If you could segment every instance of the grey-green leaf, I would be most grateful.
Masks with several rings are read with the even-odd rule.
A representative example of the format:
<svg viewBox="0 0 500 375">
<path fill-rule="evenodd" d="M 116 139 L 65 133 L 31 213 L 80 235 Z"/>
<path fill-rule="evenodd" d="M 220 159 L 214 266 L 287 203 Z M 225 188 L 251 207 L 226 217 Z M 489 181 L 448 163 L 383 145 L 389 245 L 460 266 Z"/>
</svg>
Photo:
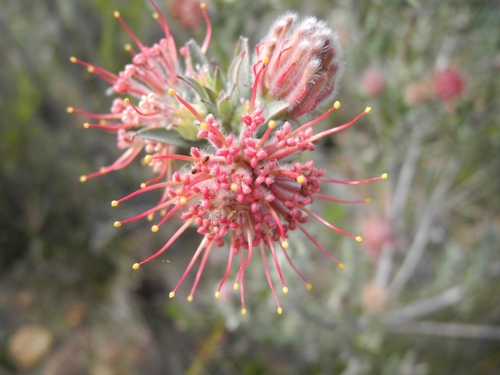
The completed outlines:
<svg viewBox="0 0 500 375">
<path fill-rule="evenodd" d="M 193 141 L 191 140 L 187 140 L 181 137 L 181 135 L 175 130 L 170 130 L 163 128 L 156 128 L 152 129 L 146 129 L 138 132 L 136 135 L 142 139 L 181 147 L 200 146 L 207 142 L 200 140 Z"/>
<path fill-rule="evenodd" d="M 201 67 L 206 66 L 208 66 L 209 62 L 207 58 L 203 52 L 202 51 L 200 46 L 192 39 L 186 44 L 189 50 L 190 55 L 192 64 L 195 69 L 197 65 Z"/>
<path fill-rule="evenodd" d="M 283 101 L 274 101 L 265 105 L 263 115 L 266 120 L 272 119 L 272 118 L 280 116 L 285 110 L 289 108 L 289 104 L 287 102 Z"/>
<path fill-rule="evenodd" d="M 177 78 L 183 81 L 193 88 L 200 98 L 205 100 L 210 101 L 211 99 L 209 95 L 205 89 L 203 85 L 202 85 L 197 81 L 191 78 L 182 76 L 177 76 Z"/>
</svg>

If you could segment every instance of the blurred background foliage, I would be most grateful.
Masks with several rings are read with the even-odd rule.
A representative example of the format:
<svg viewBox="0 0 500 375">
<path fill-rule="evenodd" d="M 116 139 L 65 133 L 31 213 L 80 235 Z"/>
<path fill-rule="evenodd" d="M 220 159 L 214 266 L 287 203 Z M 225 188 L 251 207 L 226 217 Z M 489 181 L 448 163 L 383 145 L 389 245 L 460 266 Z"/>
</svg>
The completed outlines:
<svg viewBox="0 0 500 375">
<path fill-rule="evenodd" d="M 346 68 L 339 99 L 343 107 L 319 126 L 328 127 L 348 121 L 368 105 L 374 110 L 354 127 L 320 144 L 314 158 L 334 176 L 359 180 L 389 172 L 389 180 L 359 187 L 330 188 L 328 192 L 343 199 L 371 197 L 371 206 L 317 205 L 315 209 L 336 226 L 361 234 L 366 241 L 358 245 L 311 223 L 308 227 L 347 267 L 341 272 L 300 234 L 291 243 L 294 261 L 315 287 L 308 293 L 292 270 L 284 267 L 290 294 L 281 298 L 285 314 L 278 317 L 260 265 L 252 266 L 248 276 L 249 315 L 240 316 L 238 299 L 228 289 L 218 301 L 212 295 L 225 269 L 226 249 L 215 250 L 192 304 L 185 301 L 188 286 L 182 287 L 173 301 L 167 295 L 182 273 L 199 239 L 193 230 L 158 260 L 134 272 L 130 265 L 156 251 L 177 228 L 178 221 L 154 235 L 145 222 L 113 229 L 114 219 L 132 216 L 155 202 L 156 196 L 144 197 L 113 211 L 108 202 L 134 191 L 150 172 L 139 164 L 81 185 L 77 178 L 113 161 L 118 155 L 114 135 L 81 128 L 87 118 L 66 113 L 66 106 L 75 106 L 95 112 L 107 112 L 113 98 L 104 95 L 108 85 L 67 60 L 72 55 L 118 73 L 131 57 L 121 47 L 131 39 L 111 14 L 116 9 L 146 45 L 161 39 L 161 30 L 150 16 L 152 8 L 146 0 L 37 1 L 4 1 L 0 15 L 0 272 L 0 374 L 190 374 L 408 374 L 500 374 L 500 173 L 500 2 L 492 0 L 464 1 L 375 0 L 365 1 L 210 0 L 208 8 L 215 29 L 208 55 L 227 65 L 239 35 L 245 35 L 253 46 L 265 35 L 273 19 L 286 10 L 319 16 L 337 30 L 345 50 Z M 195 0 L 159 0 L 179 45 L 192 38 L 202 41 L 206 30 Z"/>
</svg>

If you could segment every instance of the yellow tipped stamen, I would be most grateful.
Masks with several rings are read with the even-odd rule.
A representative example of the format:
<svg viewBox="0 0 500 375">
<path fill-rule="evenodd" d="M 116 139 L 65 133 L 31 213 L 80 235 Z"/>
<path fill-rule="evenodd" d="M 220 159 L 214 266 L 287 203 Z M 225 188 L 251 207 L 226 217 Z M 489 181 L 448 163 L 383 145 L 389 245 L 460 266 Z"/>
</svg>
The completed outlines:
<svg viewBox="0 0 500 375">
<path fill-rule="evenodd" d="M 153 214 L 149 214 L 147 217 L 148 222 L 149 221 L 152 221 L 154 217 L 154 215 Z"/>
<path fill-rule="evenodd" d="M 140 267 L 139 263 L 134 263 L 132 267 L 134 270 L 138 270 Z"/>
<path fill-rule="evenodd" d="M 365 201 L 365 203 L 369 204 L 370 202 L 371 204 L 371 199 L 370 198 L 366 198 Z"/>
<path fill-rule="evenodd" d="M 220 298 L 221 294 L 218 290 L 216 293 L 215 291 L 215 298 Z"/>
<path fill-rule="evenodd" d="M 190 302 L 194 301 L 193 300 L 193 296 L 191 295 L 190 295 L 187 297 L 187 301 Z"/>
<path fill-rule="evenodd" d="M 129 103 L 130 105 L 130 99 L 128 98 L 126 98 L 123 100 L 124 104 L 128 105 Z"/>
<path fill-rule="evenodd" d="M 201 130 L 208 130 L 209 127 L 207 123 L 205 122 L 201 122 L 200 125 L 199 124 Z"/>
<path fill-rule="evenodd" d="M 144 161 L 147 163 L 151 163 L 153 159 L 153 156 L 151 155 L 147 155 L 144 157 Z"/>
<path fill-rule="evenodd" d="M 72 107 L 67 107 L 66 111 L 68 112 L 66 113 L 73 113 L 74 112 L 74 108 Z"/>
<path fill-rule="evenodd" d="M 107 122 L 103 119 L 102 119 L 100 120 L 99 121 L 99 125 L 104 126 L 106 123 Z"/>
<path fill-rule="evenodd" d="M 230 187 L 230 189 L 234 192 L 238 190 L 238 185 L 236 183 L 232 183 Z"/>
<path fill-rule="evenodd" d="M 206 7 L 206 3 L 205 2 L 201 2 L 200 5 L 200 7 L 201 9 L 205 9 Z"/>
<path fill-rule="evenodd" d="M 169 293 L 169 298 L 174 298 L 175 296 L 175 291 L 174 293 L 173 291 Z"/>
<path fill-rule="evenodd" d="M 79 180 L 81 181 L 79 182 L 83 182 L 82 183 L 87 181 L 87 177 L 85 176 L 80 176 Z"/>
<path fill-rule="evenodd" d="M 238 290 L 239 288 L 239 284 L 237 283 L 235 283 L 233 287 L 235 289 L 233 290 Z"/>
<path fill-rule="evenodd" d="M 103 173 L 106 171 L 106 167 L 100 167 L 99 170 L 102 174 Z"/>
<path fill-rule="evenodd" d="M 159 18 L 159 14 L 157 12 L 153 12 L 155 13 L 152 13 L 152 18 L 156 20 Z"/>
<path fill-rule="evenodd" d="M 181 197 L 179 201 L 179 202 L 181 205 L 185 205 L 187 202 L 187 198 L 185 197 Z"/>
<path fill-rule="evenodd" d="M 262 58 L 262 61 L 264 65 L 267 65 L 269 62 L 269 57 L 266 56 Z"/>
<path fill-rule="evenodd" d="M 382 180 L 386 180 L 388 178 L 388 174 L 387 173 L 383 173 L 380 177 Z"/>
<path fill-rule="evenodd" d="M 287 241 L 282 241 L 281 246 L 285 249 L 286 249 L 290 246 L 289 245 Z"/>
<path fill-rule="evenodd" d="M 363 240 L 361 236 L 356 236 L 355 239 L 357 242 L 362 242 Z"/>
<path fill-rule="evenodd" d="M 312 291 L 312 284 L 308 283 L 306 285 L 306 289 L 310 291 L 311 289 Z"/>
<path fill-rule="evenodd" d="M 90 127 L 90 124 L 88 123 L 84 123 L 83 126 L 86 130 L 87 129 Z"/>
<path fill-rule="evenodd" d="M 124 45 L 124 47 L 125 51 L 129 52 L 133 49 L 132 48 L 131 44 L 128 44 L 128 43 Z"/>
<path fill-rule="evenodd" d="M 89 73 L 94 73 L 95 70 L 93 66 L 89 66 L 88 65 L 87 70 Z"/>
<path fill-rule="evenodd" d="M 161 211 L 160 209 L 160 214 L 161 216 L 165 216 L 167 214 L 167 210 L 166 209 L 162 209 Z"/>
<path fill-rule="evenodd" d="M 144 183 L 144 182 L 140 184 L 140 188 L 145 188 L 147 186 L 146 183 Z"/>
<path fill-rule="evenodd" d="M 306 182 L 306 178 L 302 175 L 299 175 L 296 179 L 297 182 L 302 185 L 303 184 Z"/>
<path fill-rule="evenodd" d="M 332 106 L 336 109 L 339 109 L 341 107 L 341 103 L 339 101 L 335 101 L 334 105 Z"/>
<path fill-rule="evenodd" d="M 277 312 L 280 316 L 282 314 L 283 310 L 280 306 L 278 309 L 277 307 Z"/>
<path fill-rule="evenodd" d="M 285 285 L 282 289 L 282 290 L 284 294 L 288 294 L 288 290 L 289 291 L 287 287 Z"/>
<path fill-rule="evenodd" d="M 115 18 L 119 18 L 120 17 L 120 13 L 118 11 L 114 11 L 113 15 L 114 15 Z"/>
<path fill-rule="evenodd" d="M 367 108 L 363 111 L 366 113 L 367 113 L 367 114 L 371 112 L 372 108 L 370 107 L 365 107 Z"/>
<path fill-rule="evenodd" d="M 77 59 L 73 56 L 72 56 L 69 58 L 70 62 L 75 63 L 77 62 Z"/>
<path fill-rule="evenodd" d="M 274 120 L 270 120 L 268 123 L 268 128 L 273 129 L 276 127 L 276 122 Z"/>
<path fill-rule="evenodd" d="M 242 316 L 243 315 L 246 315 L 247 311 L 244 307 L 241 311 Z"/>
<path fill-rule="evenodd" d="M 154 225 L 151 227 L 151 231 L 155 233 L 159 230 L 159 229 L 158 225 Z"/>
<path fill-rule="evenodd" d="M 169 88 L 171 89 L 168 89 L 168 93 L 169 95 L 173 96 L 177 93 L 176 92 L 173 88 Z"/>
<path fill-rule="evenodd" d="M 114 227 L 119 228 L 121 225 L 122 224 L 118 221 L 115 221 L 114 223 Z"/>
<path fill-rule="evenodd" d="M 342 271 L 345 267 L 345 265 L 343 263 L 339 263 L 338 266 Z"/>
<path fill-rule="evenodd" d="M 114 200 L 111 202 L 111 206 L 114 207 L 118 206 L 119 204 L 120 203 L 116 200 Z"/>
</svg>

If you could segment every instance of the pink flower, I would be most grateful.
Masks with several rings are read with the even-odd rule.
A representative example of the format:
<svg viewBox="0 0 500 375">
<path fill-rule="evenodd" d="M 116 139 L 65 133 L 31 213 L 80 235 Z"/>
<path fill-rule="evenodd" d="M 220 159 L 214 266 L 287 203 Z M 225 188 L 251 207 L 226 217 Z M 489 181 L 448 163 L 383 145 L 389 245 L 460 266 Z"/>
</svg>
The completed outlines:
<svg viewBox="0 0 500 375">
<path fill-rule="evenodd" d="M 313 127 L 341 105 L 337 102 L 319 117 L 295 128 L 286 120 L 266 118 L 264 108 L 275 105 L 277 100 L 290 99 L 287 114 L 293 116 L 309 113 L 331 96 L 338 84 L 339 54 L 333 34 L 324 23 L 308 18 L 295 27 L 291 37 L 286 35 L 297 17 L 289 14 L 281 18 L 269 34 L 277 37 L 274 47 L 267 41 L 257 45 L 253 80 L 244 69 L 248 59 L 245 39 L 241 39 L 227 78 L 220 79 L 221 70 L 204 59 L 210 37 L 210 27 L 202 48 L 191 43 L 181 50 L 187 64 L 184 76 L 177 78 L 179 71 L 176 51 L 163 16 L 160 22 L 167 36 L 164 42 L 150 48 L 143 46 L 121 21 L 141 49 L 134 57 L 135 64 L 117 77 L 101 69 L 98 74 L 113 85 L 113 90 L 140 98 L 139 106 L 133 106 L 129 100 L 115 100 L 111 114 L 93 116 L 104 120 L 121 119 L 122 123 L 104 127 L 118 130 L 119 146 L 126 149 L 123 157 L 103 171 L 85 177 L 92 177 L 124 166 L 143 149 L 147 152 L 144 161 L 153 165 L 159 176 L 142 185 L 141 189 L 111 203 L 113 207 L 140 194 L 155 190 L 163 191 L 161 199 L 150 209 L 136 216 L 115 222 L 115 227 L 142 218 L 153 219 L 154 214 L 160 213 L 161 218 L 151 229 L 155 233 L 176 213 L 184 223 L 163 247 L 146 259 L 133 265 L 134 270 L 165 252 L 189 226 L 195 226 L 201 237 L 200 243 L 184 273 L 169 297 L 174 297 L 182 282 L 200 256 L 201 262 L 188 298 L 191 302 L 212 247 L 229 246 L 227 268 L 215 293 L 219 299 L 221 288 L 229 277 L 234 263 L 239 263 L 234 279 L 234 289 L 239 289 L 243 314 L 245 314 L 245 271 L 254 257 L 255 249 L 260 252 L 266 276 L 280 315 L 282 309 L 270 276 L 267 257 L 270 253 L 279 276 L 283 293 L 288 293 L 277 255 L 280 250 L 309 290 L 311 285 L 292 262 L 287 250 L 289 233 L 298 229 L 321 251 L 344 269 L 342 264 L 332 255 L 307 231 L 305 225 L 311 217 L 333 230 L 361 242 L 362 238 L 333 226 L 307 207 L 316 199 L 340 203 L 357 203 L 366 201 L 347 201 L 320 194 L 321 183 L 336 183 L 354 185 L 387 178 L 387 174 L 361 181 L 343 181 L 325 177 L 326 171 L 315 166 L 313 159 L 305 160 L 302 154 L 314 151 L 316 141 L 346 128 L 372 110 L 368 107 L 349 123 L 314 134 Z M 193 141 L 180 126 L 195 128 L 195 139 L 205 142 L 205 147 L 192 146 L 188 155 L 177 154 L 167 130 L 177 130 L 187 143 Z M 276 92 L 270 70 L 280 69 L 278 59 L 288 64 L 279 81 L 282 85 Z M 307 52 L 296 61 L 283 60 L 290 53 Z M 277 98 L 291 85 L 294 95 Z M 132 130 L 132 124 L 145 126 L 147 132 Z M 185 167 L 175 170 L 174 161 L 185 162 Z M 94 66 L 74 59 L 78 63 L 98 71 Z M 295 76 L 309 71 L 304 80 Z M 194 69 L 191 60 L 196 57 L 198 61 Z M 306 43 L 311 49 L 303 49 Z M 268 91 L 259 97 L 263 89 Z"/>
<path fill-rule="evenodd" d="M 146 161 L 163 160 L 182 160 L 190 163 L 192 167 L 173 172 L 172 180 L 147 187 L 111 203 L 115 207 L 122 202 L 142 193 L 156 189 L 166 189 L 162 200 L 153 208 L 135 217 L 116 222 L 115 226 L 170 208 L 169 212 L 151 229 L 155 233 L 175 212 L 182 212 L 180 216 L 184 223 L 165 245 L 153 255 L 134 265 L 134 269 L 162 254 L 190 225 L 195 225 L 203 238 L 186 270 L 169 296 L 173 297 L 198 258 L 203 254 L 200 267 L 188 298 L 191 302 L 207 258 L 213 246 L 223 246 L 226 240 L 230 244 L 227 269 L 215 294 L 218 299 L 222 287 L 229 276 L 235 256 L 240 262 L 235 278 L 234 289 L 240 289 L 243 315 L 246 313 L 244 294 L 245 270 L 252 258 L 255 246 L 260 250 L 267 279 L 281 315 L 282 309 L 268 271 L 266 252 L 270 252 L 279 275 L 284 293 L 288 292 L 276 254 L 277 248 L 281 248 L 290 264 L 310 290 L 311 285 L 293 264 L 287 252 L 289 232 L 298 229 L 321 251 L 343 268 L 343 264 L 325 250 L 303 226 L 311 217 L 335 231 L 361 242 L 361 238 L 333 226 L 307 207 L 316 198 L 345 203 L 354 203 L 329 197 L 320 193 L 321 182 L 328 182 L 354 185 L 387 178 L 386 174 L 363 181 L 342 181 L 323 177 L 327 171 L 315 167 L 313 159 L 302 163 L 297 160 L 301 154 L 315 149 L 314 141 L 349 127 L 365 114 L 371 112 L 369 107 L 349 123 L 315 134 L 312 127 L 341 105 L 338 101 L 320 117 L 293 130 L 289 122 L 285 121 L 279 129 L 273 119 L 267 122 L 263 115 L 263 107 L 253 110 L 255 102 L 250 101 L 248 112 L 241 115 L 241 131 L 237 134 L 224 132 L 219 122 L 210 114 L 204 118 L 194 112 L 199 121 L 198 139 L 208 139 L 214 150 L 210 152 L 203 151 L 195 147 L 191 148 L 190 156 L 172 154 L 168 155 L 146 157 Z M 189 107 L 172 89 L 170 94 Z M 264 64 L 259 73 L 266 69 Z M 258 87 L 254 83 L 254 93 Z"/>
<path fill-rule="evenodd" d="M 315 110 L 317 106 L 331 99 L 338 90 L 343 67 L 342 62 L 343 52 L 337 40 L 337 36 L 323 21 L 319 21 L 313 17 L 308 17 L 298 22 L 296 13 L 288 12 L 276 21 L 265 39 L 256 46 L 255 64 L 259 63 L 263 58 L 268 58 L 269 62 L 266 70 L 259 80 L 259 91 L 262 95 L 288 104 L 284 113 L 292 117 L 297 117 Z"/>
<path fill-rule="evenodd" d="M 115 17 L 129 34 L 139 51 L 127 44 L 126 49 L 132 56 L 132 61 L 117 75 L 97 66 L 71 56 L 70 61 L 86 67 L 89 72 L 97 75 L 110 84 L 112 92 L 122 95 L 128 95 L 137 100 L 138 104 L 134 105 L 130 99 L 114 99 L 110 112 L 105 114 L 97 114 L 71 107 L 66 110 L 70 113 L 79 113 L 99 121 L 95 123 L 85 123 L 83 128 L 97 128 L 117 132 L 117 147 L 126 151 L 114 163 L 88 175 L 81 176 L 80 181 L 84 181 L 125 167 L 131 163 L 144 148 L 148 154 L 165 155 L 174 151 L 176 147 L 135 136 L 141 131 L 156 129 L 174 129 L 185 133 L 190 131 L 195 134 L 196 130 L 192 124 L 194 118 L 190 112 L 180 108 L 177 100 L 173 100 L 167 92 L 170 87 L 181 89 L 187 86 L 177 78 L 181 75 L 191 78 L 199 78 L 204 72 L 194 68 L 187 47 L 181 48 L 180 53 L 184 58 L 186 67 L 184 73 L 181 69 L 176 45 L 165 19 L 155 4 L 151 2 L 157 11 L 154 15 L 165 33 L 165 37 L 151 47 L 145 46 L 122 19 L 119 12 L 114 12 Z M 161 175 L 145 184 L 157 181 L 166 175 L 166 163 L 155 161 L 152 165 L 154 171 Z M 198 5 L 208 23 L 208 30 L 202 52 L 206 52 L 210 40 L 211 28 L 204 5 Z"/>
<path fill-rule="evenodd" d="M 174 18 L 177 21 L 186 29 L 194 29 L 200 26 L 203 19 L 203 15 L 200 9 L 200 0 L 170 0 L 168 3 L 169 13 L 173 19 Z"/>
<path fill-rule="evenodd" d="M 379 69 L 372 68 L 365 71 L 363 75 L 362 82 L 364 91 L 371 97 L 376 97 L 381 94 L 385 87 L 385 78 L 383 74 Z"/>
<path fill-rule="evenodd" d="M 454 98 L 458 96 L 463 92 L 464 86 L 464 81 L 461 75 L 457 71 L 452 68 L 449 68 L 442 70 L 435 73 L 433 80 L 434 89 L 436 94 L 443 102 L 447 102 Z"/>
<path fill-rule="evenodd" d="M 382 248 L 385 243 L 395 243 L 393 233 L 392 226 L 389 220 L 383 217 L 377 217 L 373 215 L 365 219 L 360 223 L 360 227 L 363 238 L 363 246 L 375 260 L 377 259 L 381 252 Z"/>
</svg>

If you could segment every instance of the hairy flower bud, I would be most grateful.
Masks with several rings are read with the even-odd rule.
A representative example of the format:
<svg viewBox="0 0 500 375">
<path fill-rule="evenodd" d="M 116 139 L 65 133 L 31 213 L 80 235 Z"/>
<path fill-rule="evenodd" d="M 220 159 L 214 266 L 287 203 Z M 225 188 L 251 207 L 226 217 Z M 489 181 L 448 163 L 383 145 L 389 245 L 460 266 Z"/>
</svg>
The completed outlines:
<svg viewBox="0 0 500 375">
<path fill-rule="evenodd" d="M 335 34 L 324 22 L 312 17 L 308 17 L 298 22 L 296 13 L 288 12 L 275 22 L 266 38 L 256 46 L 255 62 L 261 61 L 265 58 L 269 59 L 266 69 L 259 82 L 259 92 L 266 99 L 285 101 L 289 105 L 285 111 L 287 115 L 297 117 L 312 111 L 320 104 L 333 97 L 338 90 L 342 69 L 342 51 Z"/>
</svg>

